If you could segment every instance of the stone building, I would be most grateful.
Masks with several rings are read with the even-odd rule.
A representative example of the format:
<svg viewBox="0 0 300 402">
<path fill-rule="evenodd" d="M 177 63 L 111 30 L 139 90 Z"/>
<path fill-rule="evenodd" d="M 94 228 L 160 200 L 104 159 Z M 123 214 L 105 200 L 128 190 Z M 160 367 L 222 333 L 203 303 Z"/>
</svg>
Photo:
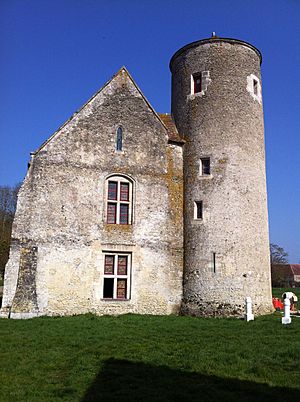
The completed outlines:
<svg viewBox="0 0 300 402">
<path fill-rule="evenodd" d="M 271 272 L 272 286 L 277 287 L 300 287 L 300 264 L 288 264 L 272 263 L 271 266 Z"/>
<path fill-rule="evenodd" d="M 187 45 L 175 53 L 170 62 L 172 77 L 172 114 L 157 114 L 124 67 L 36 151 L 32 153 L 27 174 L 19 193 L 10 253 L 5 275 L 2 317 L 25 318 L 43 315 L 67 315 L 87 313 L 106 314 L 138 313 L 153 314 L 177 313 L 212 316 L 243 315 L 245 297 L 251 296 L 256 314 L 263 314 L 272 311 L 265 170 L 263 116 L 260 72 L 261 54 L 255 47 L 243 41 L 213 36 Z"/>
</svg>

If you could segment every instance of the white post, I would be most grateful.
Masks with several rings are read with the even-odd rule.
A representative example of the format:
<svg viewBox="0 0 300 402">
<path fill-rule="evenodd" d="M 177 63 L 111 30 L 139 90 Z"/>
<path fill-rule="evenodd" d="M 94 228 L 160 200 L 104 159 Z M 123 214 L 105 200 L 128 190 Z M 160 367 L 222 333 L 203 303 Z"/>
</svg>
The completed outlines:
<svg viewBox="0 0 300 402">
<path fill-rule="evenodd" d="M 254 316 L 252 312 L 252 302 L 251 297 L 246 297 L 245 302 L 245 311 L 246 309 L 245 319 L 247 322 L 253 320 L 254 320 Z"/>
<path fill-rule="evenodd" d="M 290 299 L 286 297 L 284 300 L 284 316 L 282 318 L 282 324 L 289 324 L 291 323 L 290 310 Z"/>
</svg>

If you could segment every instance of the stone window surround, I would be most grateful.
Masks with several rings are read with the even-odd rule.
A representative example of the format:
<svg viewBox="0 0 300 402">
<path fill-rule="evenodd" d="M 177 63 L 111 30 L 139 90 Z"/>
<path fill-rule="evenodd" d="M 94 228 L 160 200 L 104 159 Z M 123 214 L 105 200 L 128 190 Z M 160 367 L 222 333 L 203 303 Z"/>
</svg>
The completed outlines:
<svg viewBox="0 0 300 402">
<path fill-rule="evenodd" d="M 210 178 L 212 177 L 211 170 L 211 156 L 208 156 L 204 155 L 206 156 L 201 156 L 201 158 L 199 160 L 199 176 L 202 178 Z M 209 174 L 203 173 L 203 160 L 209 160 L 209 168 L 210 172 Z"/>
<path fill-rule="evenodd" d="M 115 150 L 118 152 L 122 152 L 123 150 L 123 131 L 124 131 L 122 126 L 120 124 L 117 128 L 116 133 L 116 146 Z"/>
<path fill-rule="evenodd" d="M 101 288 L 101 300 L 106 301 L 121 302 L 130 300 L 131 296 L 131 270 L 132 254 L 131 252 L 117 251 L 103 251 L 102 283 Z M 104 298 L 104 278 L 110 278 L 114 280 L 113 291 L 113 298 Z M 117 271 L 117 262 L 119 256 L 127 256 L 127 275 L 118 275 L 116 269 Z M 114 256 L 114 272 L 112 275 L 104 273 L 105 256 L 107 255 Z M 127 284 L 126 287 L 126 298 L 117 298 L 117 279 L 125 279 Z"/>
<path fill-rule="evenodd" d="M 262 102 L 262 95 L 261 84 L 259 78 L 253 74 L 249 74 L 251 75 L 247 76 L 247 86 L 246 88 L 247 90 L 253 98 L 255 100 L 259 102 L 260 105 Z"/>
<path fill-rule="evenodd" d="M 105 178 L 105 194 L 104 198 L 105 202 L 104 209 L 104 223 L 111 225 L 120 225 L 120 204 L 126 204 L 129 206 L 128 211 L 128 225 L 131 225 L 133 222 L 133 195 L 134 183 L 132 179 L 126 175 L 118 174 L 112 174 Z M 118 195 L 116 201 L 108 199 L 108 185 L 109 181 L 114 181 L 118 183 Z M 117 205 L 116 218 L 116 223 L 108 223 L 107 220 L 108 216 L 107 212 L 108 208 L 108 203 L 114 203 Z M 129 201 L 121 201 L 120 198 L 120 190 L 119 192 L 121 182 L 129 184 Z"/>
<path fill-rule="evenodd" d="M 205 94 L 207 90 L 209 85 L 211 84 L 210 73 L 209 71 L 203 71 L 201 72 L 192 73 L 191 75 L 190 82 L 190 94 L 186 98 L 191 100 L 196 98 L 197 97 L 201 97 Z M 200 92 L 194 93 L 194 77 L 199 77 L 200 74 L 202 78 L 201 87 L 202 91 Z"/>
</svg>

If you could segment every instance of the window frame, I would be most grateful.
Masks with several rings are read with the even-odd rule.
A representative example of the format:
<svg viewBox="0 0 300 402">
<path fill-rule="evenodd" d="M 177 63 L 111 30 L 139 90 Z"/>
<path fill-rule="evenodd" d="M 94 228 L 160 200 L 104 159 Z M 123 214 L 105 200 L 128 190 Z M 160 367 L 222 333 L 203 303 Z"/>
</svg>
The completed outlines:
<svg viewBox="0 0 300 402">
<path fill-rule="evenodd" d="M 201 157 L 199 163 L 199 172 L 200 176 L 204 176 L 206 177 L 211 176 L 211 158 L 209 157 Z M 203 162 L 203 161 L 207 161 L 208 159 L 209 163 L 209 173 L 204 173 Z"/>
<path fill-rule="evenodd" d="M 202 93 L 203 89 L 202 76 L 202 72 L 197 72 L 199 73 L 195 73 L 191 74 L 191 95 L 194 95 Z M 196 81 L 199 77 L 200 81 L 200 89 L 199 91 L 195 91 L 196 87 Z"/>
<path fill-rule="evenodd" d="M 106 178 L 105 192 L 105 211 L 104 220 L 106 224 L 125 225 L 131 225 L 133 221 L 133 182 L 128 178 L 122 175 L 112 175 Z M 114 182 L 117 183 L 116 199 L 109 199 L 109 184 Z M 109 205 L 115 205 L 115 217 L 114 222 L 109 222 Z M 122 199 L 121 195 L 124 194 L 124 191 L 121 192 L 121 187 L 122 183 L 128 185 L 128 200 Z M 127 222 L 122 222 L 122 216 L 121 211 L 123 206 L 127 206 L 128 210 L 127 217 Z"/>
<path fill-rule="evenodd" d="M 102 273 L 103 277 L 101 295 L 101 299 L 107 301 L 123 301 L 130 300 L 131 296 L 131 270 L 132 254 L 129 252 L 107 251 L 103 251 L 103 264 Z M 112 298 L 108 297 L 104 297 L 104 293 L 105 279 L 113 279 L 113 293 Z M 126 280 L 126 298 L 118 298 L 118 280 Z M 118 274 L 118 267 L 119 257 L 126 257 L 127 261 L 126 270 L 126 275 Z M 113 274 L 106 274 L 105 271 L 106 264 L 105 262 L 107 256 L 113 256 Z"/>
</svg>

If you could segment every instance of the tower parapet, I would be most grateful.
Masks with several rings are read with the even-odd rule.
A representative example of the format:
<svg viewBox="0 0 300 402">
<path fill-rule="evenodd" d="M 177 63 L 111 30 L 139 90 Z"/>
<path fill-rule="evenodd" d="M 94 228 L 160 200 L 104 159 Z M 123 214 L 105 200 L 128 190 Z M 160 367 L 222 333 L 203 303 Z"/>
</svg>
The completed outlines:
<svg viewBox="0 0 300 402">
<path fill-rule="evenodd" d="M 272 311 L 266 190 L 263 114 L 261 87 L 261 53 L 253 46 L 241 40 L 213 37 L 188 44 L 174 54 L 170 63 L 172 75 L 172 112 L 177 128 L 185 135 L 184 158 L 184 222 L 185 252 L 183 313 L 198 315 L 242 315 L 245 297 L 252 297 L 254 312 L 259 314 Z"/>
</svg>

